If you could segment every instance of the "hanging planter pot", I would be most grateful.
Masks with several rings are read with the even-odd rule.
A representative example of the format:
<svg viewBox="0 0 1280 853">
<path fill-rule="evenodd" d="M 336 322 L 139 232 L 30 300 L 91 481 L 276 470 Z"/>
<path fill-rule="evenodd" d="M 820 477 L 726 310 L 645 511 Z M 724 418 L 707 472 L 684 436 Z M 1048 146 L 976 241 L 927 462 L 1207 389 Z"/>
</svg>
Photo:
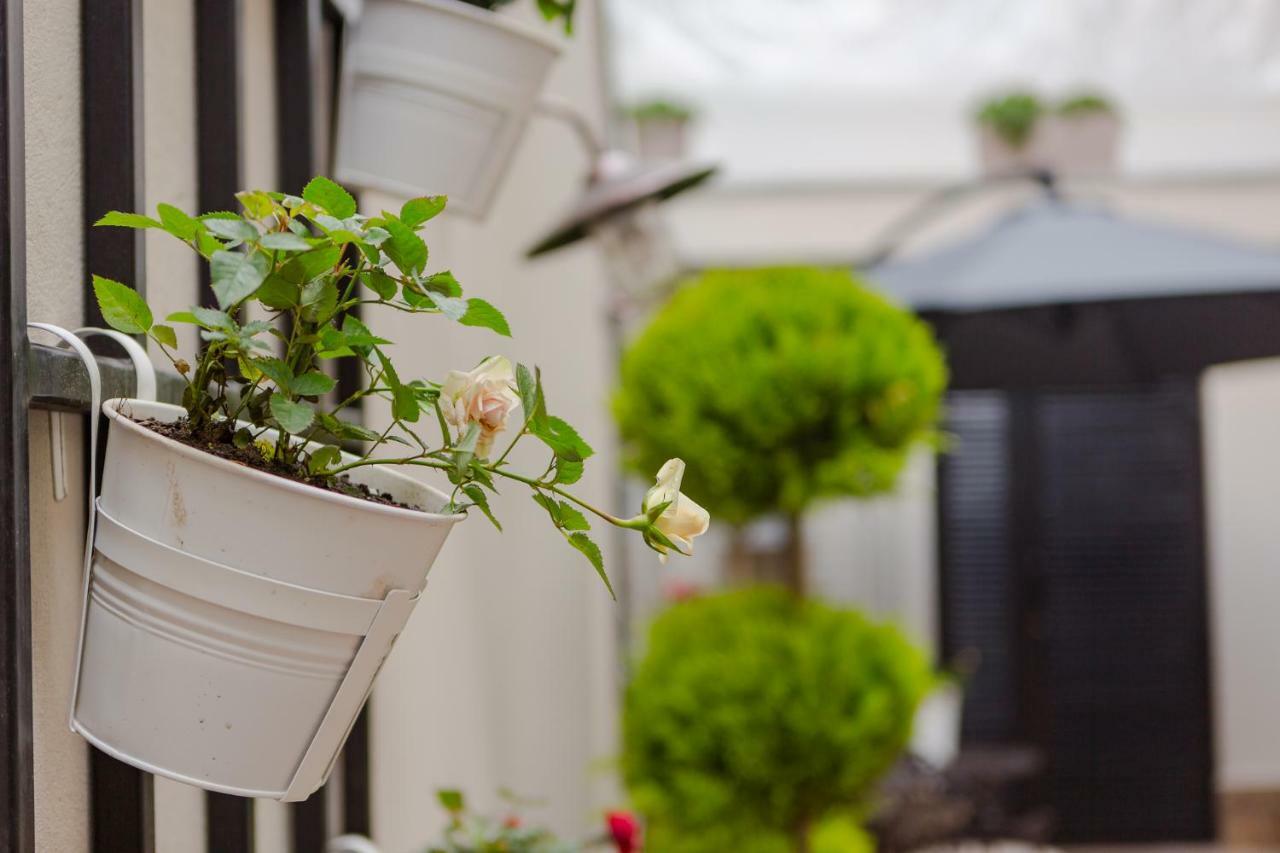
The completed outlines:
<svg viewBox="0 0 1280 853">
<path fill-rule="evenodd" d="M 163 436 L 136 421 L 175 422 L 186 414 L 179 406 L 118 398 L 102 405 L 110 427 L 72 711 L 72 727 L 97 747 L 138 768 L 210 790 L 248 796 L 300 801 L 323 783 L 381 665 L 417 601 L 433 561 L 460 515 L 420 511 L 353 498 L 240 465 Z M 438 491 L 383 466 L 369 466 L 352 478 L 402 503 L 437 511 L 449 501 Z"/>
<path fill-rule="evenodd" d="M 451 209 L 482 218 L 486 214 L 560 48 L 552 38 L 499 14 L 455 0 L 368 0 L 346 43 L 341 74 L 336 161 L 337 179 L 358 187 L 383 191 L 401 197 L 442 194 L 449 196 Z"/>
</svg>

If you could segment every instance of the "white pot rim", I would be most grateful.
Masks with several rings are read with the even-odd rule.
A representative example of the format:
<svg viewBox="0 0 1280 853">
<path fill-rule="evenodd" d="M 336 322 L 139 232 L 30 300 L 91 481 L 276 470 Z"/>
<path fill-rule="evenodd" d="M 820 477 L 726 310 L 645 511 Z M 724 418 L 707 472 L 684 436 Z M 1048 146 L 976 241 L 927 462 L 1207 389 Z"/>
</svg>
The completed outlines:
<svg viewBox="0 0 1280 853">
<path fill-rule="evenodd" d="M 402 0 L 407 2 L 425 6 L 438 11 L 492 26 L 502 29 L 514 35 L 534 41 L 558 54 L 563 53 L 563 44 L 552 36 L 534 26 L 487 9 L 457 0 Z"/>
<path fill-rule="evenodd" d="M 113 423 L 143 438 L 163 445 L 168 451 L 234 475 L 247 477 L 267 488 L 329 502 L 366 512 L 382 514 L 414 521 L 436 523 L 457 523 L 466 518 L 466 513 L 443 514 L 385 504 L 358 498 L 314 486 L 234 462 L 197 449 L 151 430 L 137 422 L 120 410 L 122 406 L 135 402 L 149 406 L 164 405 L 176 409 L 181 407 L 130 398 L 113 398 L 103 402 L 102 411 Z M 448 505 L 449 497 L 436 488 L 397 471 L 390 465 L 382 466 L 383 473 L 418 488 L 424 488 L 440 499 L 441 505 Z"/>
</svg>

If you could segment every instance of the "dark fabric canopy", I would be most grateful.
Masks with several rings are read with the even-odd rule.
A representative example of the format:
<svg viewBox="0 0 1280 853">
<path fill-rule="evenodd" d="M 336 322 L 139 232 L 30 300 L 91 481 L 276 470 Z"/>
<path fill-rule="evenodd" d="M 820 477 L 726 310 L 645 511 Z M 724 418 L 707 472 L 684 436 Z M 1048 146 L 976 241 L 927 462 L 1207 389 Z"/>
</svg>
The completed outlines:
<svg viewBox="0 0 1280 853">
<path fill-rule="evenodd" d="M 885 262 L 865 271 L 870 280 L 932 321 L 949 354 L 955 388 L 998 388 L 1132 384 L 1197 373 L 1212 364 L 1280 354 L 1280 252 L 1231 241 L 1179 227 L 1138 221 L 1049 197 L 1012 212 L 975 237 L 923 256 Z"/>
</svg>

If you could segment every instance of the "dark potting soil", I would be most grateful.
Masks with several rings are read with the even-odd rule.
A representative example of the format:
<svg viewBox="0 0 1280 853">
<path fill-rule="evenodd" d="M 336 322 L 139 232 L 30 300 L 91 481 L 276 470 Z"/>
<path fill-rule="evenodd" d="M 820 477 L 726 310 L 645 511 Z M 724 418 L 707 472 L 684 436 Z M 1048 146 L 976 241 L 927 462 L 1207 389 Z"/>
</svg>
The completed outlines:
<svg viewBox="0 0 1280 853">
<path fill-rule="evenodd" d="M 156 433 L 198 450 L 241 465 L 313 487 L 380 504 L 421 511 L 420 507 L 397 501 L 388 493 L 376 491 L 361 483 L 354 482 L 345 474 L 329 477 L 317 477 L 310 475 L 302 465 L 286 465 L 264 457 L 256 445 L 251 444 L 242 448 L 233 444 L 233 430 L 223 424 L 215 424 L 202 430 L 193 430 L 186 419 L 170 423 L 147 417 L 134 422 Z"/>
</svg>

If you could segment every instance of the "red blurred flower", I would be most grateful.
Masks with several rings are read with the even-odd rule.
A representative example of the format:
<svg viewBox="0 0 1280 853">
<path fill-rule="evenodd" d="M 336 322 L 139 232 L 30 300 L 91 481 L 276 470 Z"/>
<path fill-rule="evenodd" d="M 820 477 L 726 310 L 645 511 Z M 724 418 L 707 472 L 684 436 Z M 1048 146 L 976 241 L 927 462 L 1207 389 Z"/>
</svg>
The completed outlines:
<svg viewBox="0 0 1280 853">
<path fill-rule="evenodd" d="M 610 834 L 617 848 L 618 853 L 639 853 L 641 849 L 641 829 L 639 821 L 630 811 L 611 811 L 606 814 L 606 818 Z"/>
<path fill-rule="evenodd" d="M 703 588 L 698 584 L 673 578 L 665 584 L 663 590 L 664 598 L 671 603 L 679 603 L 699 597 L 703 592 Z"/>
<path fill-rule="evenodd" d="M 512 815 L 507 816 L 503 822 L 504 827 L 511 829 L 518 829 L 522 824 L 521 818 L 517 815 L 512 814 Z"/>
</svg>

